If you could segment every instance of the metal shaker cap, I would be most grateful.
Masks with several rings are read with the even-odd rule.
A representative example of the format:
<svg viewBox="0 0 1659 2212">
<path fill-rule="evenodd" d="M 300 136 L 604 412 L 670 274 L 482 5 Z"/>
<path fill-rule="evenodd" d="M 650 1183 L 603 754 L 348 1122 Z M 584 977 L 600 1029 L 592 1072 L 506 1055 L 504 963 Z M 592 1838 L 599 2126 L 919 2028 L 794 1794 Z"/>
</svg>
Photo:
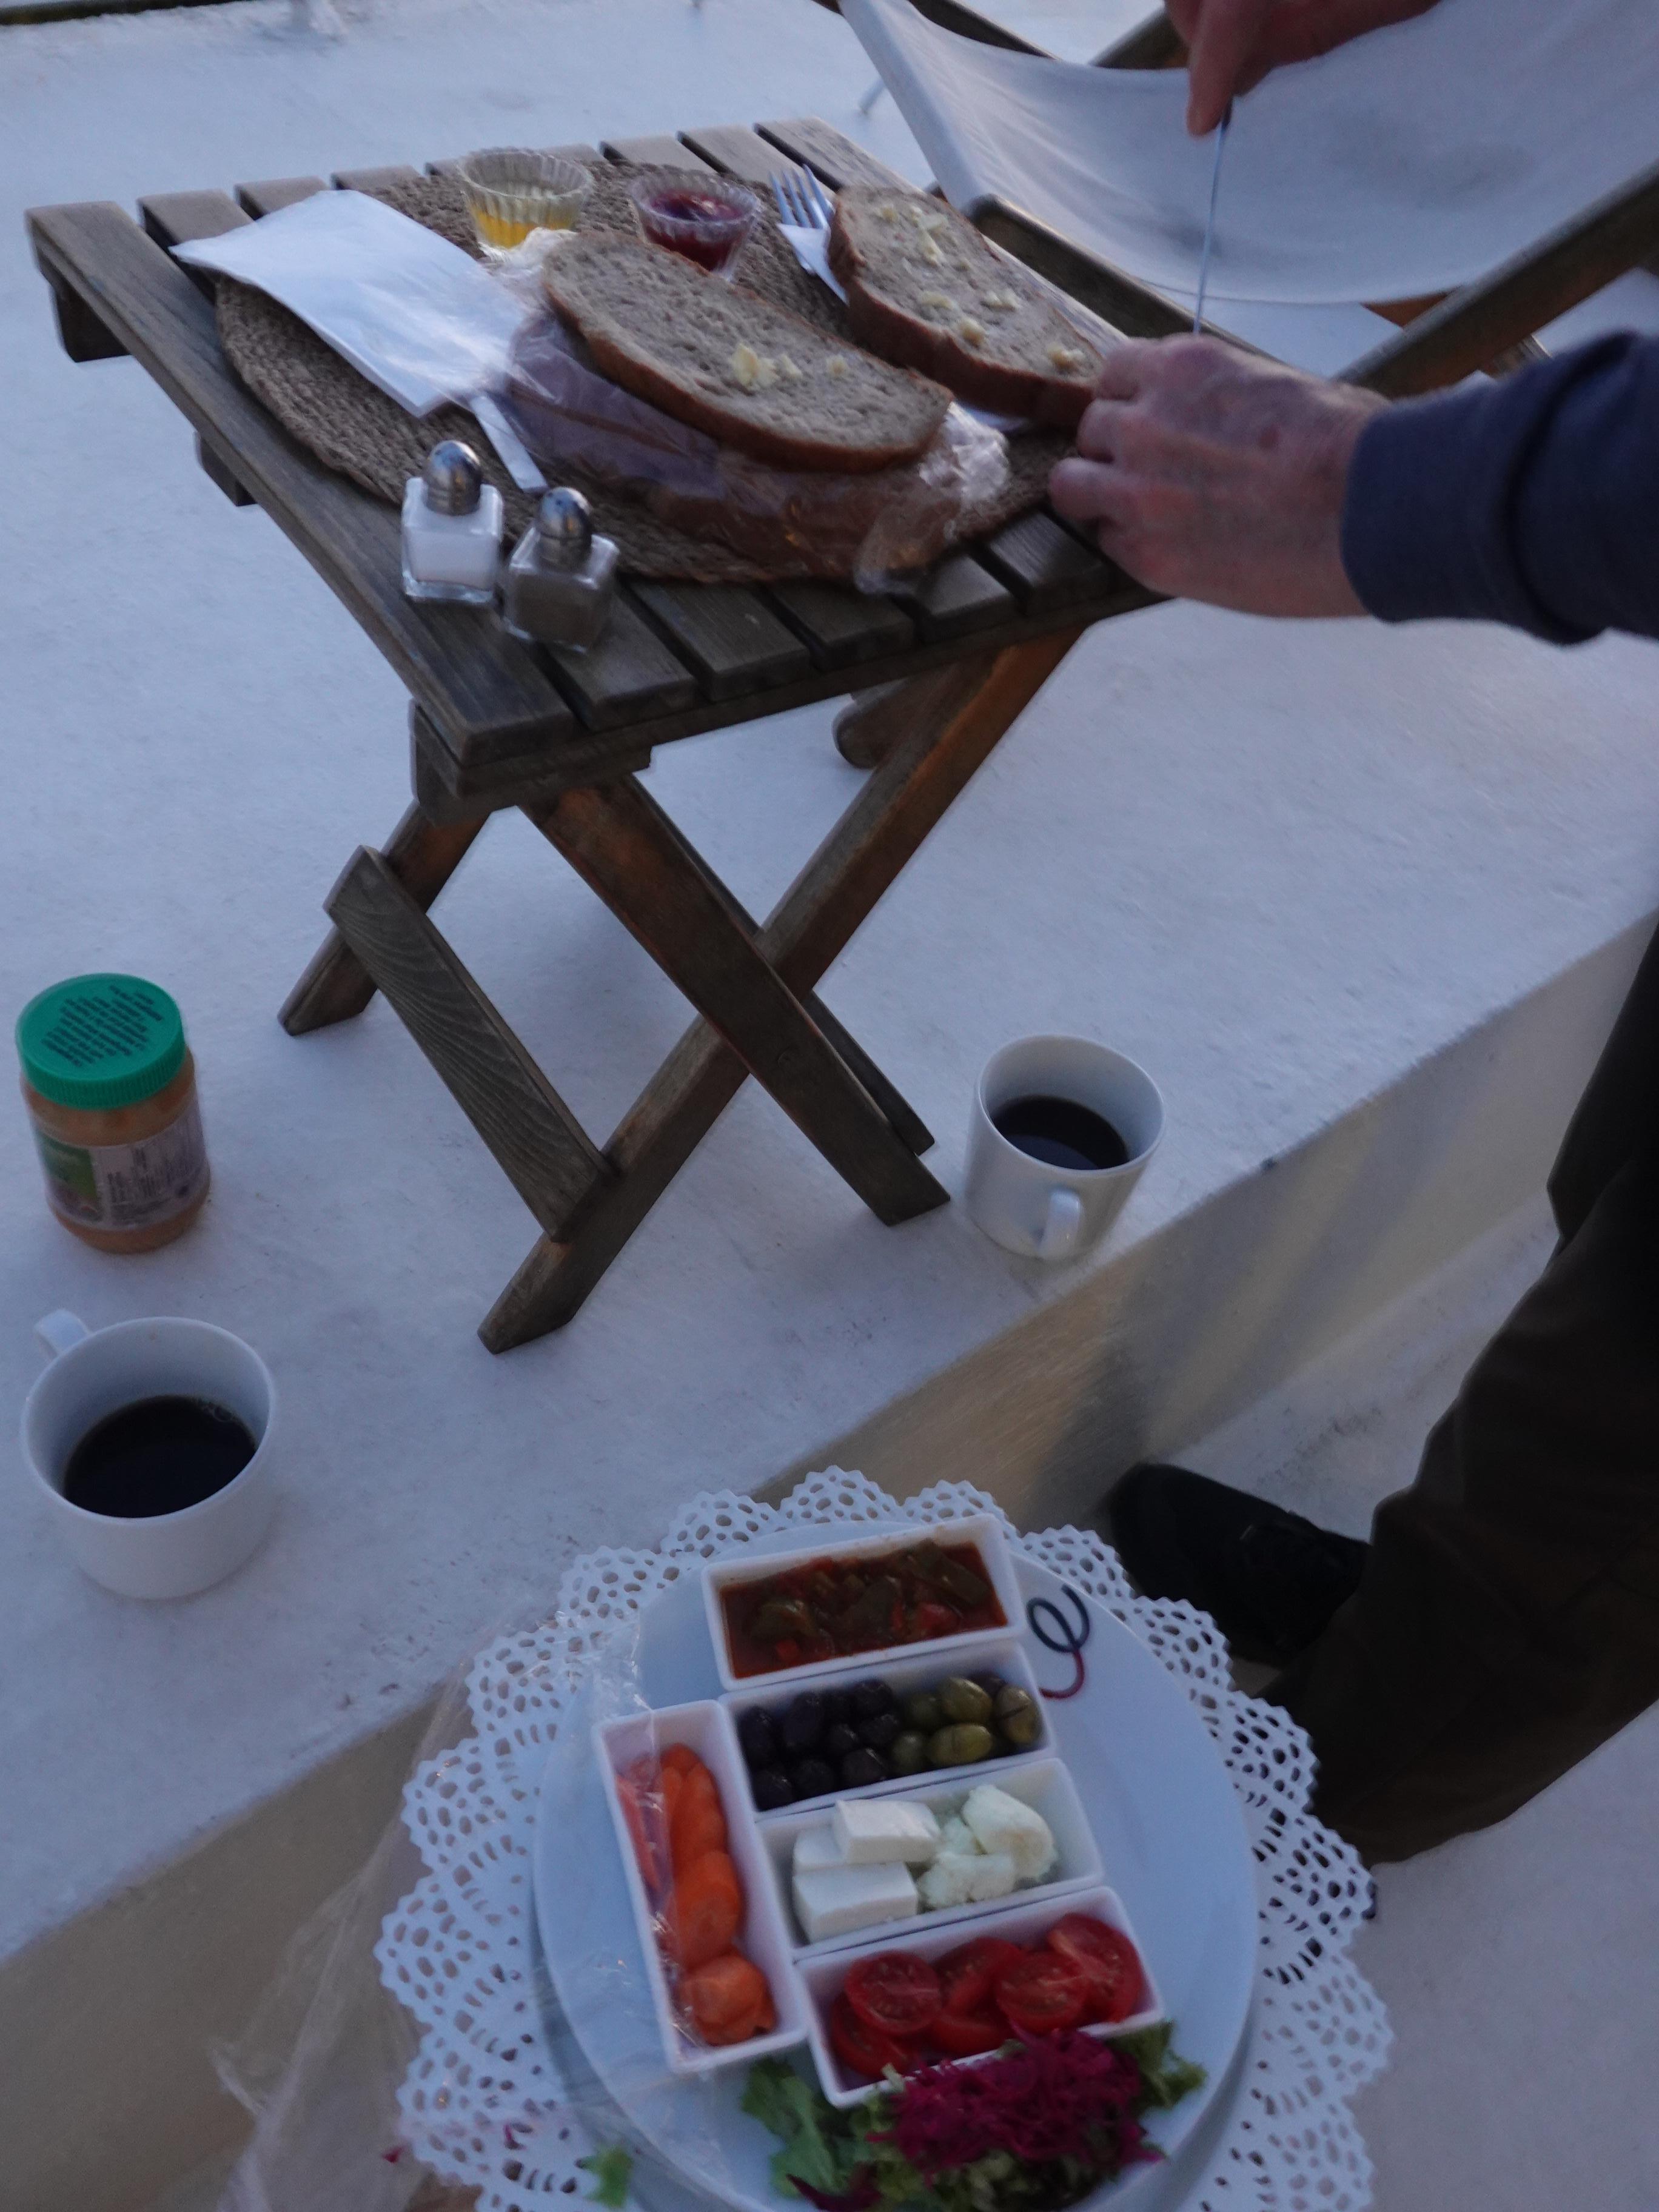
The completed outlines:
<svg viewBox="0 0 1659 2212">
<path fill-rule="evenodd" d="M 465 515 L 476 510 L 480 502 L 483 477 L 481 464 L 476 452 L 465 443 L 453 440 L 441 441 L 430 453 L 423 473 L 426 504 L 433 512 L 451 516 Z"/>
<path fill-rule="evenodd" d="M 538 557 L 550 566 L 577 568 L 586 561 L 592 542 L 593 530 L 590 503 L 580 491 L 568 486 L 550 489 L 540 499 L 537 516 Z"/>
</svg>

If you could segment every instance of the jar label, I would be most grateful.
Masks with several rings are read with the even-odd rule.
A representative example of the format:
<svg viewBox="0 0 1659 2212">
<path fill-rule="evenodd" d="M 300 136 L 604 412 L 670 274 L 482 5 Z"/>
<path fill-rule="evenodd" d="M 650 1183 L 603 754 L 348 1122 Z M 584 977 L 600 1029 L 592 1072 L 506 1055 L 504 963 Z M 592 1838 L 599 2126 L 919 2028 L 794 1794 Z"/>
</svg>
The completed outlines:
<svg viewBox="0 0 1659 2212">
<path fill-rule="evenodd" d="M 79 1146 L 68 1144 L 36 1126 L 34 1132 L 51 1204 L 64 1219 L 82 1226 L 116 1231 L 147 1229 L 173 1218 L 192 1205 L 207 1188 L 208 1164 L 197 1100 L 193 1095 L 176 1119 L 155 1135 L 129 1146 Z"/>
</svg>

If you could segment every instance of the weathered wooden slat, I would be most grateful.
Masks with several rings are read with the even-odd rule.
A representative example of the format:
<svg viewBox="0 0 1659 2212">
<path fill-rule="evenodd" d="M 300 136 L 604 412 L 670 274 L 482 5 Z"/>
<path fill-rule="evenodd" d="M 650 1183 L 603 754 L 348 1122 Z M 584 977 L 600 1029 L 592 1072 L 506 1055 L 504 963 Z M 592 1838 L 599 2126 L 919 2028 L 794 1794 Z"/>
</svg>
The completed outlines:
<svg viewBox="0 0 1659 2212">
<path fill-rule="evenodd" d="M 1478 280 L 1450 295 L 1401 332 L 1342 370 L 1342 380 L 1400 398 L 1433 391 L 1472 373 L 1625 273 L 1651 251 L 1659 229 L 1659 163 Z"/>
<path fill-rule="evenodd" d="M 143 197 L 139 202 L 140 218 L 145 233 L 164 248 L 219 235 L 247 224 L 249 216 L 228 193 L 216 191 L 196 191 Z"/>
<path fill-rule="evenodd" d="M 804 641 L 816 666 L 825 671 L 843 668 L 879 655 L 902 651 L 915 635 L 909 619 L 888 599 L 860 593 L 843 585 L 799 580 L 767 586 L 766 594 L 785 623 Z"/>
<path fill-rule="evenodd" d="M 1015 602 L 1006 586 L 965 553 L 951 555 L 917 578 L 905 580 L 893 588 L 893 595 L 925 640 L 945 640 L 963 636 L 1007 620 L 1016 612 Z"/>
<path fill-rule="evenodd" d="M 911 183 L 823 118 L 809 117 L 757 125 L 757 134 L 797 162 L 810 168 L 833 189 L 854 182 L 871 183 L 907 191 L 915 189 Z"/>
<path fill-rule="evenodd" d="M 860 690 L 945 667 L 961 656 L 963 641 L 953 635 L 872 655 L 848 667 L 815 669 L 811 675 L 766 690 L 720 702 L 701 700 L 691 708 L 587 735 L 593 745 L 587 780 L 602 781 L 633 765 L 633 755 L 684 739 L 844 695 L 851 675 Z M 545 776 L 545 760 L 562 757 L 562 745 L 514 757 L 503 748 L 479 771 L 466 766 L 447 743 L 434 746 L 430 758 L 438 779 L 454 802 L 493 807 L 528 802 Z M 973 643 L 986 649 L 1013 647 L 1076 626 L 1077 615 L 1065 611 L 1035 616 L 1019 613 L 1008 594 L 1009 618 L 974 633 Z M 1123 614 L 1158 603 L 1160 597 L 1124 577 L 1113 594 L 1087 610 L 1091 620 Z"/>
<path fill-rule="evenodd" d="M 409 164 L 395 164 L 334 172 L 330 180 L 334 187 L 373 194 L 402 184 L 419 180 L 422 172 Z"/>
<path fill-rule="evenodd" d="M 422 913 L 428 912 L 472 845 L 487 817 L 477 815 L 460 823 L 436 823 L 416 804 L 406 811 L 382 853 L 384 863 Z M 281 1008 L 278 1019 L 289 1034 L 297 1036 L 353 1018 L 368 1008 L 376 988 L 371 975 L 337 928 L 331 931 Z"/>
<path fill-rule="evenodd" d="M 455 792 L 456 765 L 433 725 L 419 708 L 411 707 L 410 717 L 411 784 L 416 801 L 434 820 L 456 823 L 503 807 L 550 804 L 566 790 L 582 784 L 609 781 L 649 767 L 652 751 L 614 734 L 594 735 L 577 730 L 569 738 L 544 749 L 533 778 L 527 777 L 522 761 L 508 763 L 499 787 L 491 783 L 492 768 L 467 772 L 465 794 Z"/>
<path fill-rule="evenodd" d="M 573 718 L 545 673 L 487 610 L 410 604 L 402 592 L 398 516 L 302 453 L 232 375 L 219 347 L 212 308 L 179 268 L 119 207 L 104 202 L 37 210 L 27 217 L 38 256 L 53 276 L 74 290 L 139 361 L 194 428 L 222 454 L 234 454 L 234 472 L 350 610 L 461 758 L 474 741 L 500 742 L 520 755 L 562 738 L 574 728 Z"/>
<path fill-rule="evenodd" d="M 328 912 L 348 945 L 382 991 L 538 1220 L 552 1228 L 614 1172 L 469 973 L 380 854 L 360 848 L 326 902 Z"/>
<path fill-rule="evenodd" d="M 198 465 L 210 479 L 236 507 L 249 507 L 258 503 L 235 475 L 233 469 L 199 431 L 195 441 Z"/>
<path fill-rule="evenodd" d="M 915 1158 L 760 950 L 735 903 L 669 818 L 632 780 L 604 789 L 572 792 L 537 818 L 538 827 L 720 1035 L 787 1114 L 884 1223 L 895 1224 L 947 1201 L 947 1194 Z"/>
<path fill-rule="evenodd" d="M 277 211 L 329 188 L 325 179 L 316 175 L 240 183 L 235 188 L 235 198 L 250 216 L 256 219 Z"/>
<path fill-rule="evenodd" d="M 611 618 L 599 643 L 583 652 L 547 647 L 546 658 L 558 687 L 587 728 L 601 731 L 690 708 L 698 696 L 695 678 L 656 634 L 623 589 L 617 592 Z"/>
<path fill-rule="evenodd" d="M 764 188 L 771 173 L 792 171 L 800 165 L 781 156 L 780 150 L 746 125 L 732 125 L 702 127 L 682 133 L 684 143 L 713 167 L 747 184 Z"/>
<path fill-rule="evenodd" d="M 806 647 L 757 593 L 740 586 L 655 583 L 637 580 L 630 586 L 634 598 L 682 660 L 692 667 L 704 696 L 717 702 L 771 688 L 806 673 L 812 663 Z"/>
<path fill-rule="evenodd" d="M 918 719 L 902 744 L 874 774 L 775 909 L 757 942 L 793 991 L 811 990 L 1075 640 L 1074 629 L 1000 656 L 966 708 L 943 702 L 933 719 Z M 707 1022 L 690 1028 L 619 1125 L 606 1150 L 618 1176 L 579 1212 L 562 1240 L 544 1236 L 480 1326 L 480 1337 L 493 1352 L 526 1342 L 568 1322 L 742 1085 L 744 1065 Z"/>
<path fill-rule="evenodd" d="M 1042 612 L 1082 606 L 1115 595 L 1121 574 L 1048 514 L 1038 509 L 1008 524 L 975 547 L 975 556 L 1011 590 L 1026 612 Z"/>
<path fill-rule="evenodd" d="M 604 156 L 612 161 L 639 165 L 682 167 L 707 172 L 712 167 L 672 135 L 662 134 L 615 140 L 606 139 L 601 142 Z"/>
</svg>

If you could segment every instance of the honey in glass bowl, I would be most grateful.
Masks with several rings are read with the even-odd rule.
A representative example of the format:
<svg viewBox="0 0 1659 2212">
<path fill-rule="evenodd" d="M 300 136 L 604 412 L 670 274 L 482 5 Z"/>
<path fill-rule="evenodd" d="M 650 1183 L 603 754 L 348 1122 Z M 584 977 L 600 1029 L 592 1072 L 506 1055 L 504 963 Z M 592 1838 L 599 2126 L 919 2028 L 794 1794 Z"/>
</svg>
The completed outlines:
<svg viewBox="0 0 1659 2212">
<path fill-rule="evenodd" d="M 522 243 L 533 229 L 571 229 L 577 227 L 592 181 L 589 170 L 568 158 L 522 149 L 495 149 L 468 155 L 458 166 L 457 174 L 477 238 L 488 248 L 505 252 Z"/>
</svg>

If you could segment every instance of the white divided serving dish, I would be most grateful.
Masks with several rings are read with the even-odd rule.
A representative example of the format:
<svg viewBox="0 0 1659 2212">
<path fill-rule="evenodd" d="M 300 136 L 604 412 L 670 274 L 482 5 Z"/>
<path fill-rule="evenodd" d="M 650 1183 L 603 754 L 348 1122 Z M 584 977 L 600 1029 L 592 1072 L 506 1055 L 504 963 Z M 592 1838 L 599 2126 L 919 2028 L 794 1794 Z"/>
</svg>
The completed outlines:
<svg viewBox="0 0 1659 2212">
<path fill-rule="evenodd" d="M 1000 1899 L 929 1911 L 810 1943 L 795 1919 L 792 1888 L 792 1860 L 796 1838 L 802 1832 L 828 1824 L 836 1798 L 826 1801 L 821 1810 L 775 1815 L 762 1824 L 761 1832 L 797 1960 L 803 1963 L 833 1952 L 882 1943 L 888 1936 L 974 1923 L 1016 1905 L 1042 1902 L 1075 1889 L 1101 1886 L 1103 1876 L 1099 1851 L 1069 1771 L 1057 1759 L 1033 1759 L 1024 1765 L 990 1777 L 990 1784 L 1040 1814 L 1053 1832 L 1059 1858 L 1054 1875 Z M 896 1802 L 924 1805 L 941 1820 L 958 1808 L 978 1783 L 978 1769 L 963 1769 L 960 1781 L 889 1795 Z"/>
<path fill-rule="evenodd" d="M 846 2108 L 865 2100 L 879 2084 L 851 2077 L 833 2050 L 828 2030 L 829 2010 L 856 1960 L 885 1952 L 903 1952 L 931 1962 L 972 1938 L 994 1936 L 1024 1945 L 1037 1941 L 1067 1912 L 1091 1914 L 1123 1933 L 1135 1947 L 1145 1974 L 1146 2001 L 1138 2012 L 1120 2022 L 1090 2027 L 1080 2031 L 1106 2039 L 1152 2025 L 1168 2017 L 1159 1990 L 1120 1898 L 1110 1887 L 1074 1888 L 1064 1895 L 1030 1902 L 1003 1900 L 971 1928 L 943 1924 L 932 1915 L 926 1921 L 899 1923 L 884 1937 L 881 1929 L 866 1931 L 866 1941 L 801 1960 L 799 1969 L 806 1995 L 809 2039 L 822 2086 L 831 2104 Z M 972 2057 L 951 2062 L 963 2066 L 982 2063 Z"/>
<path fill-rule="evenodd" d="M 765 1678 L 767 1687 L 726 1693 L 724 1700 L 735 1723 L 751 1708 L 783 1710 L 803 1687 L 825 1692 L 878 1677 L 889 1683 L 900 1700 L 951 1675 L 994 1672 L 1029 1694 L 1042 1720 L 1042 1734 L 1030 1747 L 969 1765 L 936 1768 L 805 1799 L 756 1815 L 763 1822 L 783 1819 L 848 1799 L 915 1793 L 941 1786 L 958 1776 L 978 1778 L 1000 1775 L 1054 1749 L 1052 1724 L 1027 1653 L 1018 1642 L 1004 1632 L 996 1631 L 952 1642 L 957 1648 L 940 1658 L 939 1644 L 906 1647 L 901 1657 L 848 1662 L 833 1675 L 815 1676 L 810 1682 L 774 1688 L 774 1678 Z M 752 1807 L 746 1761 L 744 1765 L 744 1802 Z"/>
<path fill-rule="evenodd" d="M 828 1533 L 813 1543 L 760 1558 L 714 1561 L 703 1569 L 702 1585 L 709 1634 L 721 1682 L 731 1692 L 802 1684 L 855 1668 L 867 1674 L 918 1653 L 948 1654 L 990 1636 L 1017 1633 L 1024 1625 L 1024 1610 L 1001 1522 L 988 1513 L 921 1528 L 887 1528 L 838 1540 Z M 977 1548 L 1007 1626 L 991 1625 L 919 1643 L 878 1648 L 865 1653 L 841 1655 L 757 1675 L 739 1676 L 732 1670 L 720 1600 L 723 1591 L 745 1583 L 767 1580 L 783 1571 L 817 1561 L 878 1560 L 884 1555 L 912 1549 L 923 1541 L 950 1545 L 971 1543 Z"/>
<path fill-rule="evenodd" d="M 780 1909 L 771 1863 L 759 1839 L 743 1777 L 743 1766 L 730 1717 L 715 1699 L 631 1714 L 594 1724 L 592 1736 L 668 2066 L 675 2075 L 695 2075 L 798 2045 L 806 2033 L 802 1990 L 793 1964 L 789 1927 Z M 641 1757 L 660 1753 L 683 1744 L 702 1760 L 714 1777 L 726 1820 L 729 1849 L 744 1887 L 745 1910 L 736 1945 L 768 1978 L 779 2021 L 774 2032 L 729 2046 L 708 2046 L 686 2033 L 678 2022 L 658 1943 L 655 1921 L 616 1784 L 616 1776 Z"/>
</svg>

